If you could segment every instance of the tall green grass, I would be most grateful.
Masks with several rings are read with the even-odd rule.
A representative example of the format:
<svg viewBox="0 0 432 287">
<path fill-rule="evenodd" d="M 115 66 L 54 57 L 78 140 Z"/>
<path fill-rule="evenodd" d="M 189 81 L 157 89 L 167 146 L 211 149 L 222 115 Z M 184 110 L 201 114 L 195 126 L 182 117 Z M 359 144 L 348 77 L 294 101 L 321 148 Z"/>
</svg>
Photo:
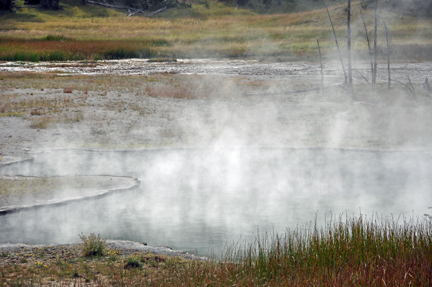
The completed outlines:
<svg viewBox="0 0 432 287">
<path fill-rule="evenodd" d="M 55 36 L 49 35 L 42 38 L 33 40 L 27 39 L 22 39 L 0 38 L 0 43 L 2 43 L 2 47 L 0 47 L 0 61 L 29 61 L 33 62 L 46 61 L 88 60 L 114 59 L 137 58 L 150 58 L 161 54 L 155 52 L 154 47 L 163 46 L 169 46 L 169 42 L 164 40 L 130 41 L 126 43 L 119 41 L 99 41 L 95 42 L 79 41 L 61 36 Z"/>
<path fill-rule="evenodd" d="M 191 264 L 177 270 L 173 270 L 171 277 L 152 278 L 152 283 L 157 284 L 177 286 L 253 286 L 397 286 L 430 286 L 432 282 L 432 226 L 430 221 L 399 221 L 376 219 L 367 220 L 362 216 L 356 218 L 339 219 L 319 229 L 314 225 L 288 230 L 284 235 L 272 234 L 257 235 L 255 242 L 235 245 L 231 247 L 218 263 L 201 263 Z"/>
<path fill-rule="evenodd" d="M 245 250 L 235 253 L 236 257 L 240 258 L 239 263 L 245 273 L 253 274 L 261 281 L 279 282 L 283 277 L 283 281 L 290 281 L 294 284 L 308 281 L 315 284 L 340 286 L 344 284 L 366 286 L 370 286 L 377 282 L 386 282 L 391 285 L 396 286 L 406 285 L 410 282 L 418 286 L 431 283 L 432 251 L 432 231 L 430 222 L 417 223 L 407 222 L 400 224 L 394 221 L 366 220 L 362 217 L 355 219 L 340 220 L 322 229 L 317 230 L 316 226 L 289 231 L 284 236 L 266 234 L 262 236 L 258 236 L 256 242 Z"/>
</svg>

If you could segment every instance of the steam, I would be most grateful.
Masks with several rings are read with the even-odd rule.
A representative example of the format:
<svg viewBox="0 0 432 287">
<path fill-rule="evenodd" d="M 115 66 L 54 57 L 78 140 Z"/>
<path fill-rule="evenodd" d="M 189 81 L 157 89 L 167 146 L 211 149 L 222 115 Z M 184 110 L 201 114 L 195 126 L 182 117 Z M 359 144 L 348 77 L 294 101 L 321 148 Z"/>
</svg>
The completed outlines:
<svg viewBox="0 0 432 287">
<path fill-rule="evenodd" d="M 108 125 L 105 118 L 99 128 L 104 132 L 94 133 L 90 123 L 74 123 L 69 129 L 59 125 L 54 132 L 48 130 L 43 153 L 34 153 L 34 163 L 23 163 L 3 168 L 0 173 L 50 176 L 55 175 L 86 175 L 107 174 L 135 177 L 142 181 L 139 189 L 115 194 L 101 199 L 86 201 L 53 208 L 43 208 L 0 217 L 0 242 L 59 243 L 78 241 L 78 233 L 100 233 L 102 237 L 133 240 L 206 254 L 216 249 L 226 241 L 231 242 L 242 238 L 253 240 L 258 227 L 261 232 L 281 232 L 314 219 L 317 212 L 320 219 L 328 214 L 365 214 L 421 216 L 431 204 L 431 154 L 426 150 L 430 147 L 432 119 L 428 108 L 408 101 L 403 93 L 397 98 L 382 104 L 351 103 L 344 91 L 332 90 L 323 94 L 316 92 L 289 94 L 283 92 L 319 80 L 318 71 L 310 77 L 303 75 L 284 79 L 280 77 L 270 86 L 258 86 L 258 92 L 253 94 L 254 87 L 237 85 L 239 77 L 214 76 L 190 81 L 196 87 L 215 84 L 220 88 L 212 91 L 210 96 L 184 99 L 136 97 L 133 92 L 122 92 L 121 100 L 145 107 L 149 112 L 140 117 L 132 112 L 120 115 Z M 140 148 L 128 152 L 122 151 L 99 152 L 73 149 L 59 150 L 51 147 L 78 145 L 80 141 L 103 139 L 105 143 L 140 143 Z M 101 107 L 117 98 L 120 92 L 115 91 L 99 99 Z M 246 83 L 270 80 L 265 76 L 249 76 Z M 92 106 L 85 110 L 85 118 L 94 113 Z M 116 112 L 104 110 L 108 119 Z M 57 138 L 49 133 L 60 133 Z M 78 131 L 83 138 L 77 138 Z"/>
<path fill-rule="evenodd" d="M 205 149 L 152 150 L 126 153 L 122 152 L 97 153 L 93 152 L 52 152 L 36 156 L 36 162 L 26 168 L 28 173 L 41 172 L 47 174 L 51 172 L 81 172 L 87 174 L 111 173 L 116 174 L 122 173 L 140 177 L 142 181 L 139 189 L 112 195 L 105 198 L 70 204 L 66 206 L 27 211 L 2 217 L 2 242 L 57 243 L 76 241 L 77 234 L 82 231 L 88 233 L 95 232 L 109 238 L 143 241 L 153 245 L 164 245 L 208 255 L 210 249 L 218 251 L 219 246 L 226 241 L 231 242 L 243 238 L 251 240 L 259 227 L 260 232 L 281 232 L 314 219 L 317 211 L 320 219 L 326 214 L 338 215 L 342 213 L 352 215 L 361 212 L 370 215 L 375 213 L 385 216 L 404 214 L 411 217 L 411 210 L 416 211 L 415 216 L 419 216 L 431 198 L 429 191 L 432 183 L 428 173 L 431 167 L 431 154 L 418 152 L 371 152 L 318 149 L 211 148 Z M 66 161 L 73 156 L 75 163 Z M 17 167 L 20 171 L 25 170 L 25 166 Z M 42 165 L 50 168 L 41 169 Z"/>
</svg>

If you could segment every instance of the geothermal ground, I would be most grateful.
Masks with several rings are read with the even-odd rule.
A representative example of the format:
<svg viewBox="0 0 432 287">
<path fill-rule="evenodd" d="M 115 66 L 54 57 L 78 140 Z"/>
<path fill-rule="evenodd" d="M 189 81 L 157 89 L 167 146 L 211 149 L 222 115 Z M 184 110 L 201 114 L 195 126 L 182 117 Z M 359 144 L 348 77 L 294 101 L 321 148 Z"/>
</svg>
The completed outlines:
<svg viewBox="0 0 432 287">
<path fill-rule="evenodd" d="M 5 234 L 13 234 L 15 244 L 0 244 L 1 255 L 0 268 L 6 269 L 13 265 L 27 269 L 33 266 L 42 270 L 58 266 L 77 276 L 81 283 L 107 279 L 86 265 L 97 268 L 98 259 L 82 261 L 78 245 L 36 245 L 18 244 L 23 236 L 31 241 L 37 232 L 44 243 L 67 242 L 83 229 L 100 229 L 108 234 L 129 234 L 131 238 L 168 242 L 177 237 L 177 244 L 191 249 L 195 242 L 201 242 L 200 254 L 212 239 L 216 241 L 241 228 L 247 234 L 261 222 L 274 231 L 277 216 L 282 225 L 292 221 L 310 220 L 319 207 L 326 212 L 336 207 L 348 210 L 371 206 L 398 214 L 398 208 L 417 208 L 416 214 L 425 212 L 431 204 L 429 194 L 430 181 L 428 160 L 432 146 L 432 95 L 421 88 L 426 76 L 432 77 L 431 63 L 397 64 L 392 66 L 392 78 L 402 83 L 392 82 L 392 89 L 387 91 L 386 70 L 380 69 L 377 91 L 372 91 L 368 84 L 356 73 L 353 100 L 344 88 L 334 86 L 319 90 L 321 79 L 319 66 L 315 63 L 278 63 L 251 61 L 202 60 L 155 63 L 139 60 L 105 62 L 29 63 L 0 63 L 0 164 L 20 158 L 37 157 L 39 152 L 55 150 L 65 155 L 50 159 L 51 170 L 57 170 L 56 159 L 67 159 L 69 149 L 104 151 L 140 150 L 156 150 L 156 154 L 147 156 L 142 180 L 141 189 L 98 202 L 56 210 L 14 214 L 3 217 Z M 110 239 L 108 246 L 117 257 L 108 256 L 99 260 L 122 271 L 124 262 L 117 256 L 141 252 L 180 256 L 189 259 L 203 259 L 165 248 L 149 247 L 140 243 Z M 277 156 L 289 149 L 365 150 L 373 153 L 339 154 L 335 156 L 344 164 L 333 166 L 329 157 L 307 151 L 301 156 L 288 152 L 288 160 L 265 154 L 274 150 Z M 324 63 L 324 87 L 343 82 L 343 76 L 337 63 Z M 368 63 L 359 65 L 359 71 L 368 78 Z M 16 272 L 8 271 L 5 283 L 18 278 Z M 411 80 L 416 93 L 409 92 L 407 75 Z M 45 171 L 42 160 L 33 170 Z M 244 155 L 249 149 L 254 152 L 253 160 Z M 163 154 L 164 149 L 171 153 L 176 150 L 183 151 L 169 156 Z M 366 165 L 357 165 L 360 158 L 366 158 Z M 131 152 L 128 160 L 138 166 Z M 173 160 L 173 162 L 159 161 L 151 157 Z M 197 151 L 182 157 L 188 149 Z M 233 151 L 241 147 L 240 157 Z M 129 165 L 125 170 L 138 172 Z M 153 255 L 151 260 L 165 260 Z M 219 163 L 208 168 L 207 163 Z M 399 157 L 398 151 L 408 152 Z M 67 230 L 69 237 L 60 235 Z M 247 181 L 238 182 L 237 176 Z M 135 219 L 137 225 L 129 225 Z"/>
<path fill-rule="evenodd" d="M 432 76 L 430 63 L 396 64 L 392 66 L 392 78 L 408 85 L 407 75 L 412 80 L 416 91 L 416 98 L 401 84 L 392 81 L 392 90 L 388 92 L 385 80 L 387 76 L 386 69 L 379 70 L 378 93 L 373 93 L 367 83 L 356 72 L 354 91 L 356 100 L 352 101 L 347 91 L 341 88 L 332 88 L 321 91 L 295 92 L 290 91 L 319 87 L 321 78 L 318 64 L 298 63 L 274 63 L 251 61 L 219 61 L 203 60 L 168 63 L 149 63 L 145 61 L 129 61 L 26 64 L 6 63 L 0 65 L 1 119 L 0 152 L 4 155 L 22 155 L 43 149 L 60 148 L 131 149 L 162 147 L 254 146 L 265 147 L 327 147 L 365 149 L 428 149 L 431 143 L 432 131 L 431 101 L 430 94 L 422 91 L 421 86 L 426 76 Z M 343 76 L 337 63 L 324 63 L 324 86 L 343 82 Z M 367 63 L 359 66 L 362 73 L 368 78 Z"/>
<path fill-rule="evenodd" d="M 397 80 L 388 92 L 384 64 L 380 64 L 377 91 L 373 91 L 359 73 L 355 73 L 354 100 L 344 88 L 331 86 L 343 82 L 343 75 L 337 63 L 324 63 L 324 89 L 320 90 L 321 78 L 319 65 L 315 63 L 262 62 L 251 60 L 179 60 L 175 62 L 149 62 L 145 60 L 125 60 L 119 61 L 48 63 L 0 63 L 0 159 L 5 163 L 11 158 L 32 157 L 43 151 L 78 149 L 102 151 L 137 150 L 156 150 L 195 149 L 199 152 L 190 155 L 190 164 L 174 154 L 145 168 L 149 171 L 140 175 L 138 163 L 121 169 L 108 169 L 128 176 L 126 169 L 140 180 L 146 180 L 145 193 L 157 195 L 156 190 L 166 187 L 167 197 L 182 199 L 186 195 L 172 195 L 168 191 L 184 183 L 174 176 L 171 183 L 166 181 L 172 163 L 185 166 L 176 172 L 177 176 L 190 169 L 197 173 L 196 177 L 185 174 L 181 176 L 187 185 L 194 187 L 202 176 L 198 170 L 211 170 L 208 187 L 204 181 L 199 189 L 218 190 L 223 194 L 230 188 L 228 180 L 216 181 L 226 169 L 235 171 L 238 164 L 247 164 L 252 166 L 243 168 L 236 175 L 245 177 L 251 190 L 266 185 L 277 191 L 287 184 L 286 192 L 309 187 L 306 170 L 316 168 L 305 163 L 297 168 L 301 176 L 292 179 L 297 184 L 288 183 L 286 176 L 276 169 L 275 158 L 266 159 L 255 149 L 251 160 L 235 162 L 235 157 L 217 151 L 241 148 L 293 149 L 318 148 L 378 151 L 400 151 L 429 152 L 432 146 L 432 133 L 431 94 L 421 88 L 426 76 L 432 76 L 431 63 L 399 63 L 392 66 L 392 78 Z M 334 184 L 326 181 L 345 182 L 344 167 L 331 176 L 318 169 L 318 185 L 308 192 Z M 42 165 L 37 176 L 83 174 L 85 162 L 81 168 L 71 161 L 75 169 L 61 168 L 63 173 L 44 172 L 48 167 Z M 372 189 L 366 185 L 358 190 L 334 186 L 331 190 L 339 190 L 341 196 Z M 409 179 L 414 170 L 403 165 L 410 157 L 401 156 L 397 162 Z M 249 171 L 254 169 L 269 176 L 251 181 Z M 368 63 L 355 66 L 368 79 Z M 206 159 L 213 167 L 197 162 L 197 156 L 200 152 L 202 160 Z M 412 81 L 415 93 L 408 91 L 408 75 Z M 395 188 L 402 191 L 404 185 L 411 189 L 408 181 Z M 226 157 L 228 167 L 215 159 Z M 401 176 L 391 180 L 388 168 L 389 183 L 398 181 Z M 362 174 L 354 169 L 354 180 Z M 56 170 L 56 163 L 51 160 L 51 169 Z M 12 204 L 19 205 L 19 200 L 15 198 Z M 306 157 L 295 160 L 299 164 Z M 325 162 L 326 169 L 333 168 Z M 421 211 L 426 210 L 427 206 L 421 206 Z M 274 184 L 268 179 L 275 177 Z M 153 161 L 144 159 L 148 165 Z"/>
</svg>

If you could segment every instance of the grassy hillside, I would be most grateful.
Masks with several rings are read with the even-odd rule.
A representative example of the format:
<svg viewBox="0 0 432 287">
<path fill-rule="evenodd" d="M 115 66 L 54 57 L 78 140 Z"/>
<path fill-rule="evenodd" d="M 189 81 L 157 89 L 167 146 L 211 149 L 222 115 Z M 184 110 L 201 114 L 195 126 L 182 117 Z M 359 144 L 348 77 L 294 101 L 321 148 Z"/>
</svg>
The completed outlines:
<svg viewBox="0 0 432 287">
<path fill-rule="evenodd" d="M 1 16 L 0 39 L 0 60 L 88 60 L 141 57 L 274 57 L 289 59 L 317 59 L 316 39 L 319 38 L 325 55 L 332 55 L 334 51 L 334 42 L 331 38 L 331 29 L 327 15 L 321 4 L 309 1 L 301 2 L 292 9 L 306 11 L 283 14 L 259 14 L 257 9 L 236 7 L 214 0 L 193 2 L 191 9 L 181 6 L 169 9 L 151 18 L 137 16 L 129 17 L 119 11 L 91 5 L 81 5 L 77 2 L 62 2 L 63 9 L 59 11 L 44 11 L 33 8 L 21 8 L 15 13 Z M 380 15 L 391 29 L 392 53 L 397 59 L 426 60 L 432 59 L 432 39 L 432 19 L 402 16 L 397 13 L 385 10 L 379 10 Z M 364 28 L 358 12 L 361 3 L 357 2 L 354 5 L 354 47 L 359 57 L 368 58 L 365 42 Z M 330 7 L 330 11 L 343 49 L 345 42 L 344 5 Z M 369 30 L 373 28 L 372 22 L 372 11 L 363 9 Z M 384 30 L 380 28 L 379 43 L 382 57 L 385 44 Z M 24 5 L 21 0 L 18 5 Z"/>
</svg>

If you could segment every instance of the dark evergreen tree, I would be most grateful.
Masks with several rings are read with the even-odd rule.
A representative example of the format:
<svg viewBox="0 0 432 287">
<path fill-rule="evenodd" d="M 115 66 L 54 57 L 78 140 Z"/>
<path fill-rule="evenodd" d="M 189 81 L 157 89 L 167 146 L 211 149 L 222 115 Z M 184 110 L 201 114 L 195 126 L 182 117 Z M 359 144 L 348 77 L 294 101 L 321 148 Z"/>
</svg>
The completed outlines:
<svg viewBox="0 0 432 287">
<path fill-rule="evenodd" d="M 59 0 L 40 0 L 40 4 L 43 9 L 53 10 L 57 10 L 61 8 L 60 7 Z"/>
<path fill-rule="evenodd" d="M 12 0 L 0 0 L 0 10 L 9 11 L 13 10 L 12 9 Z"/>
<path fill-rule="evenodd" d="M 237 0 L 237 5 L 242 6 L 244 6 L 248 4 L 249 2 L 249 0 Z"/>
</svg>

